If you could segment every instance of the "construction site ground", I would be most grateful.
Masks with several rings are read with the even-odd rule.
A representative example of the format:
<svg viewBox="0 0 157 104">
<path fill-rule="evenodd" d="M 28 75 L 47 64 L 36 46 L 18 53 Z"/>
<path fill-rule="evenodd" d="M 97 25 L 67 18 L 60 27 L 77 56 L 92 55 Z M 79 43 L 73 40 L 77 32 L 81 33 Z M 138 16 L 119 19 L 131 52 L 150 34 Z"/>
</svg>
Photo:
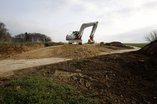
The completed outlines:
<svg viewBox="0 0 157 104">
<path fill-rule="evenodd" d="M 63 83 L 67 83 L 74 86 L 86 96 L 99 99 L 102 104 L 157 104 L 157 89 L 156 91 L 157 85 L 157 59 L 156 61 L 157 56 L 145 55 L 144 52 L 136 51 L 134 52 L 120 53 L 105 55 L 101 55 L 97 53 L 104 52 L 104 51 L 99 51 L 91 55 L 84 57 L 78 57 L 72 56 L 73 60 L 71 60 L 54 64 L 45 65 L 29 68 L 19 70 L 15 70 L 12 75 L 13 76 L 7 77 L 1 77 L 0 81 L 0 85 L 4 88 L 8 81 L 17 78 L 21 76 L 28 75 L 26 76 L 32 75 L 36 76 L 36 75 L 45 77 L 52 78 L 58 82 Z M 33 56 L 32 53 L 36 50 L 25 53 L 24 52 L 22 56 L 18 55 L 18 59 L 27 58 L 44 58 L 47 56 L 43 56 L 41 50 L 41 56 L 39 53 L 39 57 Z M 123 48 L 111 47 L 104 47 L 110 52 L 116 49 L 121 49 Z M 68 55 L 61 55 L 61 57 L 68 57 Z M 61 52 L 55 51 L 58 55 Z M 30 53 L 30 57 L 26 56 Z M 74 48 L 74 45 L 69 46 Z M 82 45 L 77 47 L 83 47 Z M 11 57 L 16 59 L 17 57 Z M 93 50 L 93 45 L 91 45 Z M 64 47 L 68 50 L 66 46 Z M 103 49 L 97 48 L 99 50 Z M 94 51 L 97 51 L 95 48 Z M 60 48 L 63 46 L 59 46 Z M 90 49 L 89 51 L 88 53 L 90 53 Z M 78 54 L 76 50 L 76 54 Z"/>
<path fill-rule="evenodd" d="M 78 90 L 79 90 L 85 95 L 92 98 L 98 98 L 101 102 L 103 104 L 156 104 L 157 102 L 157 70 L 156 72 L 157 66 L 157 62 L 155 57 L 150 57 L 133 52 L 133 53 L 114 54 L 110 55 L 104 55 L 88 58 L 78 59 L 50 65 L 40 66 L 32 68 L 27 68 L 22 70 L 14 71 L 14 75 L 12 77 L 2 78 L 1 79 L 1 85 L 5 85 L 5 83 L 9 80 L 20 77 L 21 76 L 28 75 L 26 76 L 33 75 L 38 75 L 46 77 L 55 79 L 58 82 L 63 83 L 67 83 L 71 85 L 76 86 Z"/>
<path fill-rule="evenodd" d="M 54 46 L 53 46 L 41 48 L 36 49 L 20 53 L 14 55 L 9 57 L 9 58 L 1 60 L 0 63 L 0 73 L 1 77 L 2 75 L 6 76 L 11 74 L 12 72 L 12 71 L 26 68 L 38 66 L 51 64 L 65 61 L 69 60 L 82 58 L 86 57 L 90 57 L 98 55 L 108 54 L 117 53 L 121 53 L 129 51 L 134 51 L 139 49 L 136 48 L 132 49 L 126 46 L 126 47 L 107 46 L 93 45 L 89 44 L 81 45 L 72 45 L 64 44 L 66 45 Z"/>
<path fill-rule="evenodd" d="M 9 58 L 18 59 L 31 59 L 48 58 L 52 57 L 74 59 L 89 57 L 98 55 L 102 52 L 112 52 L 114 50 L 133 49 L 132 48 L 125 46 L 127 47 L 107 46 L 102 46 L 98 44 L 86 44 L 82 45 L 72 44 L 63 44 L 65 45 L 53 46 L 41 48 L 38 49 L 25 52 L 24 52 L 20 54 L 15 55 Z"/>
</svg>

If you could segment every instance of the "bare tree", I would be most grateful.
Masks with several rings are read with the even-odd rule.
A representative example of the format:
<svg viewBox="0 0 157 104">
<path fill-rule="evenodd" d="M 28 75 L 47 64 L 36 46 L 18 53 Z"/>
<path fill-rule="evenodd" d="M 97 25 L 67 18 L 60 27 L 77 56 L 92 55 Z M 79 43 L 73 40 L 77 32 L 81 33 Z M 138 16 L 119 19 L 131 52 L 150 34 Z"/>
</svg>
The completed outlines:
<svg viewBox="0 0 157 104">
<path fill-rule="evenodd" d="M 154 31 L 152 32 L 148 35 L 145 37 L 146 41 L 151 42 L 157 40 L 157 31 Z"/>
<path fill-rule="evenodd" d="M 5 28 L 5 24 L 0 22 L 0 41 L 10 41 L 11 40 L 11 36 L 7 29 Z"/>
</svg>

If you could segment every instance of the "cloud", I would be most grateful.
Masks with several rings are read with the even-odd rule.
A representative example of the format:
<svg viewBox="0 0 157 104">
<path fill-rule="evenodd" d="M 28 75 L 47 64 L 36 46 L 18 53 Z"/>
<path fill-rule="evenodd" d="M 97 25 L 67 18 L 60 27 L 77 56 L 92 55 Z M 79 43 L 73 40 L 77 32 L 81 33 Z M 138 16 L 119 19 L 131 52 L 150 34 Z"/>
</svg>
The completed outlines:
<svg viewBox="0 0 157 104">
<path fill-rule="evenodd" d="M 129 31 L 133 31 L 137 29 L 140 29 L 153 26 L 157 24 L 156 17 L 157 19 L 157 4 L 156 0 L 29 0 L 25 1 L 17 0 L 11 1 L 13 0 L 0 0 L 0 11 L 1 21 L 4 21 L 9 29 L 13 34 L 18 34 L 18 33 L 27 31 L 30 32 L 35 32 L 35 31 L 48 34 L 52 37 L 54 41 L 65 41 L 65 35 L 70 31 L 75 30 L 79 30 L 82 23 L 86 22 L 99 21 L 99 24 L 95 35 L 95 39 L 99 41 L 104 41 L 111 40 L 112 36 L 116 37 L 116 40 L 120 40 L 122 39 L 120 35 L 124 33 L 128 34 Z M 85 30 L 85 39 L 86 41 L 90 32 L 91 28 Z M 138 41 L 144 41 L 144 39 L 139 38 L 131 40 Z M 130 37 L 125 36 L 125 40 L 130 40 Z"/>
</svg>

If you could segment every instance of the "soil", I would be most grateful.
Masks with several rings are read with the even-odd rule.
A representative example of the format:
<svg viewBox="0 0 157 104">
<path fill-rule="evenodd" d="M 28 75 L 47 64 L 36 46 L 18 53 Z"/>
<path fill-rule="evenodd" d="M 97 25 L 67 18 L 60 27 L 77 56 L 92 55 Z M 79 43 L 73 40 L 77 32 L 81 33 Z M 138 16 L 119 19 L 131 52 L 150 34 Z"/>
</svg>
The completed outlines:
<svg viewBox="0 0 157 104">
<path fill-rule="evenodd" d="M 111 51 L 112 50 L 107 48 L 94 45 L 77 45 L 73 44 L 69 45 L 70 44 L 66 44 L 64 45 L 58 46 L 54 46 L 45 48 L 41 48 L 39 49 L 26 52 L 25 52 L 21 54 L 19 54 L 13 57 L 13 58 L 22 59 L 40 58 L 56 57 L 71 58 L 79 58 L 92 56 L 97 54 L 101 52 L 107 51 Z"/>
<path fill-rule="evenodd" d="M 1 78 L 3 76 L 8 76 L 12 75 L 12 71 L 26 68 L 34 67 L 43 65 L 47 65 L 55 63 L 63 62 L 71 59 L 59 58 L 43 58 L 41 59 L 20 59 L 16 60 L 12 59 L 1 60 L 0 63 L 0 74 Z"/>
<path fill-rule="evenodd" d="M 25 43 L 21 44 L 23 43 L 20 44 L 16 43 L 3 43 L 5 44 L 0 44 L 0 59 L 8 58 L 14 55 L 22 53 L 28 51 L 39 48 L 43 48 L 44 46 L 44 44 L 37 43 L 35 44 L 28 43 L 24 44 Z"/>
<path fill-rule="evenodd" d="M 75 59 L 88 57 L 95 56 L 102 52 L 110 52 L 114 50 L 129 49 L 125 47 L 108 46 L 102 46 L 98 44 L 86 44 L 82 45 L 72 44 L 63 44 L 65 45 L 55 46 L 54 46 L 43 48 L 38 49 L 26 52 L 24 52 L 20 54 L 15 55 L 12 57 L 11 58 L 19 59 L 23 59 L 44 58 L 54 57 L 67 58 Z"/>
<path fill-rule="evenodd" d="M 11 78 L 17 77 L 24 74 L 30 75 L 28 74 L 40 75 L 52 78 L 61 83 L 67 83 L 77 87 L 77 89 L 87 96 L 94 98 L 98 98 L 101 102 L 103 104 L 156 104 L 157 102 L 157 89 L 156 91 L 157 85 L 157 62 L 156 57 L 152 57 L 143 55 L 138 52 L 133 52 L 129 53 L 117 54 L 108 55 L 104 55 L 88 58 L 81 59 L 77 60 L 73 60 L 56 64 L 36 67 L 34 68 L 30 68 L 14 72 L 15 74 Z M 3 78 L 2 80 L 1 78 L 1 85 L 4 85 L 5 81 L 10 79 L 6 78 L 8 79 Z"/>
<path fill-rule="evenodd" d="M 50 42 L 46 43 L 1 43 L 0 46 L 0 59 L 4 59 L 12 57 L 14 55 L 20 54 L 25 52 L 38 49 L 51 46 L 63 45 L 65 43 L 59 42 Z"/>
<path fill-rule="evenodd" d="M 119 49 L 120 48 L 131 49 L 131 47 L 127 46 L 124 44 L 120 42 L 115 42 L 117 41 L 108 43 L 100 42 L 100 45 L 103 46 L 110 47 L 114 49 L 117 49 L 115 48 Z"/>
<path fill-rule="evenodd" d="M 157 59 L 157 55 L 153 54 L 154 55 L 146 55 L 144 52 L 138 51 L 134 52 L 131 52 L 119 54 L 105 55 L 103 55 L 87 58 L 76 59 L 60 63 L 41 66 L 36 67 L 32 68 L 27 68 L 22 70 L 14 71 L 14 75 L 6 78 L 1 78 L 0 81 L 0 86 L 5 86 L 6 82 L 8 81 L 21 76 L 22 75 L 40 75 L 45 77 L 52 78 L 57 81 L 61 83 L 67 83 L 74 86 L 79 90 L 86 96 L 93 98 L 98 98 L 102 104 L 157 104 Z M 157 50 L 156 49 L 152 49 L 155 51 L 150 51 L 154 53 Z"/>
<path fill-rule="evenodd" d="M 59 58 L 49 57 L 51 58 L 47 58 L 33 59 L 5 59 L 0 61 L 0 76 L 8 76 L 13 74 L 12 71 L 26 68 L 34 67 L 43 65 L 47 65 L 55 63 L 63 62 L 68 60 L 72 60 L 73 59 L 63 58 Z M 119 50 L 115 50 L 111 52 L 103 52 L 98 55 L 105 55 L 110 54 L 121 53 L 135 51 L 140 50 L 137 48 L 133 49 L 129 49 Z"/>
<path fill-rule="evenodd" d="M 102 52 L 110 52 L 114 50 L 129 49 L 130 49 L 130 47 L 123 45 L 125 44 L 113 42 L 113 44 L 112 45 L 96 44 L 85 44 L 81 45 L 73 44 L 67 44 L 60 42 L 50 42 L 48 43 L 6 43 L 0 44 L 0 59 L 7 59 L 5 58 L 14 59 L 32 59 L 47 58 L 52 57 L 69 58 L 73 59 L 80 58 L 95 56 Z"/>
<path fill-rule="evenodd" d="M 141 49 L 140 52 L 143 54 L 151 56 L 156 56 L 157 54 L 157 40 L 156 40 L 152 42 Z"/>
</svg>

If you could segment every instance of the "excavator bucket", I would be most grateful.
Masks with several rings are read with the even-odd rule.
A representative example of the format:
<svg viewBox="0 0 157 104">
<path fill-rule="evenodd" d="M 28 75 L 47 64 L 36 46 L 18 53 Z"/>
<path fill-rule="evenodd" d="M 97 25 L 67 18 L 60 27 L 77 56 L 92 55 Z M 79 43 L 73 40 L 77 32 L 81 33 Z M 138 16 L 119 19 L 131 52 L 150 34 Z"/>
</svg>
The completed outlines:
<svg viewBox="0 0 157 104">
<path fill-rule="evenodd" d="M 88 39 L 88 44 L 93 44 L 96 43 L 92 40 Z"/>
<path fill-rule="evenodd" d="M 90 35 L 89 38 L 91 39 L 88 39 L 88 44 L 94 44 L 95 43 L 93 39 L 93 36 L 95 35 Z"/>
</svg>

